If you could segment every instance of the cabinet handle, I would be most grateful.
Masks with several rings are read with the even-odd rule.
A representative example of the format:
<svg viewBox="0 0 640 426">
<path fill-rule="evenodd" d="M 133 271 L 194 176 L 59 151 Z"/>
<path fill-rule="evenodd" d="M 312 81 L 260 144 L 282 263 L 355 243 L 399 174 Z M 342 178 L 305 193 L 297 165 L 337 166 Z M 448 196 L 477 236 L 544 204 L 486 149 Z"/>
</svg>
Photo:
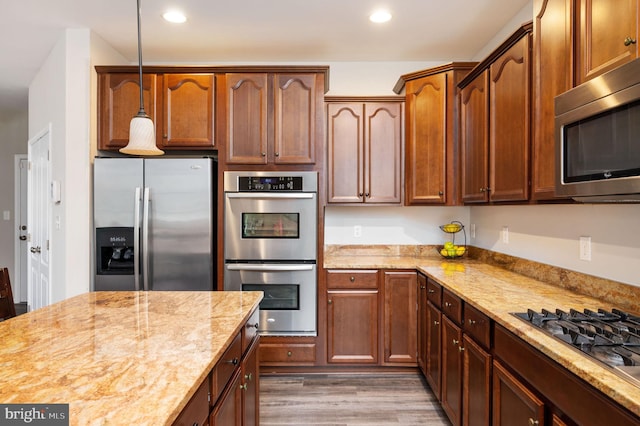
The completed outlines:
<svg viewBox="0 0 640 426">
<path fill-rule="evenodd" d="M 476 323 L 476 321 L 471 319 L 468 319 L 469 326 L 470 325 L 475 325 Z"/>
<path fill-rule="evenodd" d="M 529 418 L 528 421 L 529 426 L 535 426 L 539 425 L 539 421 L 537 420 L 532 419 L 534 418 Z"/>
<path fill-rule="evenodd" d="M 252 379 L 252 373 L 248 373 L 250 374 L 245 374 L 245 380 L 251 381 Z"/>
<path fill-rule="evenodd" d="M 452 342 L 454 345 L 458 345 L 459 343 L 459 341 L 455 339 L 453 339 Z"/>
<path fill-rule="evenodd" d="M 288 357 L 291 357 L 292 356 L 292 352 L 290 351 L 288 351 L 287 354 Z"/>
<path fill-rule="evenodd" d="M 626 37 L 624 41 L 624 45 L 627 46 L 628 46 L 632 44 L 636 44 L 637 42 L 637 40 L 630 37 Z"/>
</svg>

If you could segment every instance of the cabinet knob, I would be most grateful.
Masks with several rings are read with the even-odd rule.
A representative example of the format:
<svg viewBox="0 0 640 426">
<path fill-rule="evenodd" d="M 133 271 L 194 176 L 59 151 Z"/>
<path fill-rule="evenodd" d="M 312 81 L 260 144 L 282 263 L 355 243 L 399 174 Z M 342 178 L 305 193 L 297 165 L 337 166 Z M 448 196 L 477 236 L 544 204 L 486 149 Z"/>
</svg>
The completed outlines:
<svg viewBox="0 0 640 426">
<path fill-rule="evenodd" d="M 358 195 L 360 197 L 362 197 L 364 194 L 361 192 L 359 192 Z"/>
<path fill-rule="evenodd" d="M 439 191 L 438 195 L 440 196 L 444 195 L 444 192 L 443 191 Z"/>
<path fill-rule="evenodd" d="M 235 366 L 236 364 L 237 366 L 239 362 L 238 358 L 235 358 L 235 357 L 231 360 L 229 360 L 225 362 L 231 364 Z"/>
<path fill-rule="evenodd" d="M 355 282 L 355 276 L 350 276 L 350 282 Z"/>
<path fill-rule="evenodd" d="M 279 152 L 275 152 L 275 157 L 279 157 Z"/>
<path fill-rule="evenodd" d="M 332 300 L 330 298 L 328 301 L 328 304 L 332 304 Z"/>
<path fill-rule="evenodd" d="M 448 308 L 452 306 L 453 305 L 449 302 L 445 302 L 444 305 L 444 306 Z"/>
<path fill-rule="evenodd" d="M 292 356 L 292 352 L 290 351 L 288 351 L 287 354 L 288 357 L 291 357 Z"/>
<path fill-rule="evenodd" d="M 259 323 L 254 323 L 256 324 L 247 324 L 246 327 L 247 328 L 249 329 L 252 328 L 258 329 L 259 327 Z"/>
<path fill-rule="evenodd" d="M 370 197 L 370 193 L 365 193 L 365 197 L 369 198 Z"/>
<path fill-rule="evenodd" d="M 482 194 L 485 190 L 482 186 L 479 190 Z"/>
<path fill-rule="evenodd" d="M 464 351 L 464 347 L 461 346 L 458 348 L 459 352 L 463 352 Z"/>
<path fill-rule="evenodd" d="M 475 325 L 476 323 L 476 321 L 471 319 L 468 319 L 469 326 L 470 325 Z"/>
<path fill-rule="evenodd" d="M 246 384 L 241 384 L 240 387 L 240 389 L 246 391 L 248 389 L 248 385 L 245 383 Z"/>
<path fill-rule="evenodd" d="M 421 291 L 422 290 L 426 289 L 426 286 L 422 285 L 420 287 Z"/>
<path fill-rule="evenodd" d="M 636 44 L 637 42 L 637 40 L 630 37 L 626 37 L 624 41 L 624 45 L 626 46 L 630 46 L 632 44 Z"/>
<path fill-rule="evenodd" d="M 458 345 L 459 343 L 459 341 L 455 339 L 453 339 L 452 342 L 454 345 Z"/>
<path fill-rule="evenodd" d="M 245 380 L 251 381 L 252 379 L 252 373 L 248 373 L 250 374 L 245 374 Z"/>
<path fill-rule="evenodd" d="M 261 156 L 264 157 L 266 156 L 266 152 L 261 152 Z"/>
<path fill-rule="evenodd" d="M 539 425 L 539 421 L 537 420 L 532 419 L 534 418 L 529 418 L 528 421 L 529 426 L 535 426 Z"/>
<path fill-rule="evenodd" d="M 433 322 L 434 326 L 438 326 L 440 324 L 439 321 L 435 320 Z"/>
<path fill-rule="evenodd" d="M 432 289 L 428 289 L 428 293 L 430 294 L 434 294 L 435 292 L 436 291 Z"/>
</svg>

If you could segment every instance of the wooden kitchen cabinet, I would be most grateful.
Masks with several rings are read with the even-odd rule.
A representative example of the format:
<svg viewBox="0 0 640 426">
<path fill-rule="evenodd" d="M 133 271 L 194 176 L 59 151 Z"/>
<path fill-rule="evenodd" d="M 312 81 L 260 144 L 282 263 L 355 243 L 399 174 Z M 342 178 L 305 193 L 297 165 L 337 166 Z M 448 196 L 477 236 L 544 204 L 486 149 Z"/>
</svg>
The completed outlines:
<svg viewBox="0 0 640 426">
<path fill-rule="evenodd" d="M 441 400 L 442 359 L 442 313 L 440 309 L 442 301 L 442 287 L 437 283 L 431 279 L 427 279 L 427 306 L 426 310 L 427 320 L 427 328 L 428 334 L 426 340 L 426 370 L 425 377 L 431 388 L 438 400 Z"/>
<path fill-rule="evenodd" d="M 129 130 L 131 119 L 139 112 L 139 73 L 120 73 L 98 72 L 98 150 L 117 150 L 126 146 L 129 140 Z M 153 121 L 157 128 L 157 117 L 161 110 L 157 110 L 156 102 L 158 97 L 157 78 L 156 74 L 143 73 L 144 103 L 145 111 Z"/>
<path fill-rule="evenodd" d="M 607 0 L 576 0 L 576 85 L 580 84 L 628 62 L 638 57 L 638 21 L 640 17 L 640 9 L 638 0 L 618 0 L 614 2 Z"/>
<path fill-rule="evenodd" d="M 259 423 L 259 360 L 258 355 L 259 339 L 255 339 L 244 356 L 241 367 L 241 371 L 242 405 L 242 426 L 257 426 Z"/>
<path fill-rule="evenodd" d="M 329 203 L 399 204 L 402 200 L 402 188 L 403 116 L 404 102 L 395 97 L 363 98 L 327 97 L 327 126 L 328 183 L 327 194 Z"/>
<path fill-rule="evenodd" d="M 262 336 L 260 345 L 259 358 L 260 366 L 267 368 L 270 367 L 295 366 L 310 366 L 315 364 L 316 360 L 316 346 L 315 337 L 297 336 Z"/>
<path fill-rule="evenodd" d="M 462 376 L 463 372 L 462 355 L 462 332 L 461 328 L 445 315 L 442 319 L 442 375 L 441 404 L 449 419 L 454 426 L 461 424 L 462 406 Z"/>
<path fill-rule="evenodd" d="M 378 272 L 374 270 L 328 270 L 327 275 L 327 362 L 331 364 L 379 364 L 379 359 L 379 293 Z"/>
<path fill-rule="evenodd" d="M 469 304 L 463 303 L 463 343 L 462 347 L 463 357 L 462 402 L 462 424 L 466 426 L 489 426 L 491 417 L 492 373 L 492 357 L 490 353 L 491 341 L 491 320 Z"/>
<path fill-rule="evenodd" d="M 242 426 L 242 398 L 241 375 L 241 370 L 237 369 L 231 380 L 230 384 L 225 390 L 223 394 L 211 413 L 209 422 L 211 426 Z"/>
<path fill-rule="evenodd" d="M 222 131 L 227 153 L 225 160 L 227 164 L 264 165 L 269 164 L 316 164 L 316 145 L 320 143 L 324 81 L 324 75 L 320 73 L 295 73 L 245 72 L 243 73 L 227 73 L 219 78 L 218 86 L 219 98 L 218 104 L 222 110 L 223 124 Z"/>
<path fill-rule="evenodd" d="M 498 362 L 494 360 L 493 371 L 493 426 L 530 425 L 545 425 L 545 416 L 544 403 L 512 375 Z"/>
<path fill-rule="evenodd" d="M 162 87 L 163 111 L 161 132 L 157 130 L 157 145 L 162 149 L 209 149 L 214 147 L 214 110 L 215 100 L 214 93 L 215 87 L 213 74 L 202 73 L 204 74 L 163 74 L 162 79 Z M 161 129 L 157 125 L 156 129 Z"/>
<path fill-rule="evenodd" d="M 170 73 L 158 72 L 143 74 L 145 111 L 154 122 L 156 134 L 156 145 L 163 150 L 200 149 L 215 149 L 214 134 L 214 73 Z M 139 77 L 137 73 L 110 71 L 110 67 L 98 67 L 98 150 L 118 150 L 128 143 L 130 121 L 139 111 Z"/>
<path fill-rule="evenodd" d="M 417 290 L 417 272 L 384 271 L 384 364 L 394 364 L 398 363 L 415 365 L 417 361 L 417 311 L 418 307 Z"/>
<path fill-rule="evenodd" d="M 556 164 L 555 127 L 555 110 L 554 97 L 573 87 L 573 53 L 572 42 L 573 20 L 573 0 L 534 0 L 533 45 L 533 67 L 532 156 L 531 199 L 537 201 L 557 199 L 555 195 Z"/>
<path fill-rule="evenodd" d="M 530 186 L 530 102 L 531 70 L 530 57 L 532 24 L 525 24 L 460 82 L 461 93 L 461 148 L 462 200 L 466 203 L 491 202 L 528 202 Z"/>
<path fill-rule="evenodd" d="M 457 95 L 457 83 L 477 64 L 473 62 L 457 62 L 401 76 L 393 91 L 400 93 L 404 84 L 406 101 L 405 190 L 405 205 L 458 205 L 459 182 L 457 175 L 459 156 L 458 140 L 459 126 L 459 105 Z"/>
<path fill-rule="evenodd" d="M 417 315 L 417 363 L 419 368 L 423 375 L 427 376 L 427 354 L 429 330 L 428 315 L 427 281 L 427 278 L 421 274 L 417 274 L 417 281 L 418 308 Z"/>
</svg>

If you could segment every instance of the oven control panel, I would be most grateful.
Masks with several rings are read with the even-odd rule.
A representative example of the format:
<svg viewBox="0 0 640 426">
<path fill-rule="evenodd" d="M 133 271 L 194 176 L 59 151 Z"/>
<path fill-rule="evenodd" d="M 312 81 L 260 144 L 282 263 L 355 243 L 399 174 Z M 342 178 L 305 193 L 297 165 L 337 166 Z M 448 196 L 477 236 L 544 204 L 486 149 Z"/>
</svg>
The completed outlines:
<svg viewBox="0 0 640 426">
<path fill-rule="evenodd" d="M 238 176 L 238 191 L 243 192 L 266 192 L 289 191 L 303 191 L 303 178 L 300 176 Z"/>
</svg>

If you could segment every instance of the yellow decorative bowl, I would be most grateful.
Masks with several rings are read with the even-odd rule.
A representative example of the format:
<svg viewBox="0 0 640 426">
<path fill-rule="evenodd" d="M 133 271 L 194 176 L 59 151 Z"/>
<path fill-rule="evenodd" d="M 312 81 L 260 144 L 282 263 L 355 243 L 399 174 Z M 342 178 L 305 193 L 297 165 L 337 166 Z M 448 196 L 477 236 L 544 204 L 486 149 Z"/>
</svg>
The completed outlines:
<svg viewBox="0 0 640 426">
<path fill-rule="evenodd" d="M 459 232 L 462 228 L 463 227 L 459 224 L 455 223 L 451 223 L 440 226 L 440 228 L 445 232 L 450 233 L 454 233 Z"/>
</svg>

